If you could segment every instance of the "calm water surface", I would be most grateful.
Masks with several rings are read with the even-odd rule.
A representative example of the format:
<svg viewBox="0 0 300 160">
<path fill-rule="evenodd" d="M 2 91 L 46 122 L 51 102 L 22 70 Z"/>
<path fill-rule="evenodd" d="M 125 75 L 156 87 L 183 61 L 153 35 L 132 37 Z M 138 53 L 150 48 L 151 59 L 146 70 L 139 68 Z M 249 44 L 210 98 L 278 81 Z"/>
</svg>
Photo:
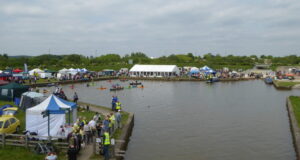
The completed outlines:
<svg viewBox="0 0 300 160">
<path fill-rule="evenodd" d="M 110 83 L 106 81 L 95 82 L 95 86 L 88 87 L 84 84 L 76 84 L 74 91 L 69 86 L 63 86 L 66 93 L 70 98 L 76 90 L 80 100 L 98 105 L 111 106 L 111 95 L 117 95 L 123 104 L 123 109 L 135 113 L 135 124 L 132 136 L 126 154 L 126 159 L 131 160 L 152 160 L 157 159 L 168 160 L 180 160 L 184 159 L 191 160 L 251 160 L 255 159 L 264 160 L 293 160 L 297 158 L 293 147 L 289 124 L 285 103 L 286 97 L 293 94 L 300 95 L 300 91 L 295 90 L 291 91 L 279 91 L 259 80 L 253 81 L 233 82 L 208 84 L 204 82 L 161 82 L 143 81 L 145 88 L 126 89 L 122 91 L 114 92 L 100 90 L 96 89 L 102 85 L 109 88 Z M 113 81 L 127 86 L 128 82 Z"/>
</svg>

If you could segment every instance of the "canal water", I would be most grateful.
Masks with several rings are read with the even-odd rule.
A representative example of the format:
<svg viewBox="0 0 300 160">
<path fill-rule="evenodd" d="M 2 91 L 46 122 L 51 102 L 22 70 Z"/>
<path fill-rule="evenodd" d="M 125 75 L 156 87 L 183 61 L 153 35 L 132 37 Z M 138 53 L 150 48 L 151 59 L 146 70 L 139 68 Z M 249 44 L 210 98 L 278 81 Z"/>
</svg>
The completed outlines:
<svg viewBox="0 0 300 160">
<path fill-rule="evenodd" d="M 114 81 L 110 83 L 106 81 L 95 82 L 95 86 L 86 87 L 86 84 L 76 84 L 74 90 L 70 89 L 70 84 L 62 87 L 70 99 L 74 92 L 77 91 L 79 96 L 80 101 L 88 102 L 98 105 L 111 106 L 111 95 L 117 95 L 122 103 L 124 110 L 135 113 L 135 125 L 125 158 L 129 160 L 152 160 L 156 159 L 165 160 L 199 160 L 203 159 L 216 160 L 251 160 L 255 159 L 264 160 L 292 160 L 296 158 L 289 126 L 288 116 L 285 104 L 286 97 L 290 95 L 300 95 L 300 90 L 284 91 L 276 90 L 273 86 L 267 85 L 262 80 L 255 80 L 251 81 L 229 82 L 221 82 L 212 84 L 208 84 L 204 82 L 175 82 L 143 81 L 145 88 L 124 89 L 123 91 L 111 92 L 108 90 L 97 90 L 101 85 L 109 88 L 112 83 L 118 83 L 124 86 L 130 82 L 124 82 Z"/>
</svg>

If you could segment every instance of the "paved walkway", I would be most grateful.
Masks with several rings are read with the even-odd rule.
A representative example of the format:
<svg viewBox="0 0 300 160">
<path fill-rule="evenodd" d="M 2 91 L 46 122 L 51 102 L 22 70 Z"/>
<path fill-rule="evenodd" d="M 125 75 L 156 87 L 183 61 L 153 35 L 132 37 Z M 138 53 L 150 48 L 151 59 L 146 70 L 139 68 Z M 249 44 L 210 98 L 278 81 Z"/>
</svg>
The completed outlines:
<svg viewBox="0 0 300 160">
<path fill-rule="evenodd" d="M 77 160 L 89 160 L 89 159 L 93 154 L 93 145 L 91 144 L 87 145 L 86 145 L 84 149 L 80 151 L 79 155 L 77 156 Z M 91 111 L 100 113 L 106 115 L 110 113 L 111 113 L 110 109 L 108 109 L 101 107 L 97 107 L 96 105 L 88 104 Z M 77 103 L 81 106 L 86 106 L 87 104 L 82 102 L 79 102 Z M 98 160 L 100 160 L 103 158 L 99 156 L 100 157 L 96 159 Z"/>
</svg>

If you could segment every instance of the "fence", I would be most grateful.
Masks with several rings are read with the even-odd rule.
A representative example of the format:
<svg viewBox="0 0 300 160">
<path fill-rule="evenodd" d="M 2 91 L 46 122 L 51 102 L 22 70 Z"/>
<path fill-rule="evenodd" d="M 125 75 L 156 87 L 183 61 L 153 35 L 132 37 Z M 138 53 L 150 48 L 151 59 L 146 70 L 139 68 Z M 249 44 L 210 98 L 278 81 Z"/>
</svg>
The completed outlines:
<svg viewBox="0 0 300 160">
<path fill-rule="evenodd" d="M 9 146 L 16 146 L 28 148 L 32 148 L 36 147 L 37 144 L 43 144 L 49 142 L 57 149 L 62 150 L 67 150 L 68 148 L 68 142 L 67 142 L 65 137 L 55 137 L 37 136 L 29 135 L 11 134 L 0 134 L 0 144 L 2 147 Z"/>
</svg>

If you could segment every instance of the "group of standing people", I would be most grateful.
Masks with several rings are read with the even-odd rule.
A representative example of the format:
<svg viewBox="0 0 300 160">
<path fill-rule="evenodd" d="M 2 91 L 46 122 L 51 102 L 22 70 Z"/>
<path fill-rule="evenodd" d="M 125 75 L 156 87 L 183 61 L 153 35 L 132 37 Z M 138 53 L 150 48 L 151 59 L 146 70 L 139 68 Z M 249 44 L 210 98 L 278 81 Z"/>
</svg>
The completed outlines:
<svg viewBox="0 0 300 160">
<path fill-rule="evenodd" d="M 109 160 L 110 155 L 109 152 L 109 148 L 111 144 L 110 134 L 111 136 L 117 128 L 121 128 L 121 112 L 119 109 L 118 112 L 112 112 L 107 115 L 101 117 L 99 113 L 96 113 L 93 118 L 89 121 L 87 121 L 85 117 L 79 117 L 72 127 L 72 132 L 68 134 L 68 138 L 69 145 L 68 154 L 69 160 L 76 160 L 76 157 L 81 148 L 86 145 L 93 143 L 95 137 L 96 138 L 101 138 L 102 140 L 102 145 L 101 143 L 103 153 L 105 160 Z"/>
</svg>

